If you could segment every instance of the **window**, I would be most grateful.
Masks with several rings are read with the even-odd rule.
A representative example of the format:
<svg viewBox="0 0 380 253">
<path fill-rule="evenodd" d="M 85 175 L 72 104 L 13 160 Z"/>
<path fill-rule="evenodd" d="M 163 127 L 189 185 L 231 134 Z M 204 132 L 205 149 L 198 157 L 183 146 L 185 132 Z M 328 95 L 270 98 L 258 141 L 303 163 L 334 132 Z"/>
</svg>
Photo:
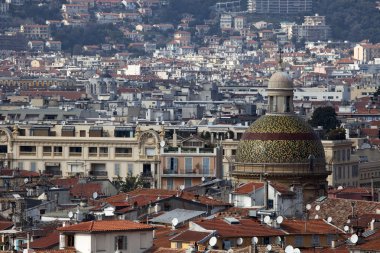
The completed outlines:
<svg viewBox="0 0 380 253">
<path fill-rule="evenodd" d="M 132 148 L 122 147 L 116 147 L 115 150 L 115 156 L 122 157 L 132 157 Z"/>
<path fill-rule="evenodd" d="M 74 235 L 68 235 L 66 236 L 67 240 L 67 247 L 74 247 Z"/>
<path fill-rule="evenodd" d="M 133 175 L 133 164 L 132 163 L 128 163 L 127 167 L 128 165 L 128 175 Z"/>
<path fill-rule="evenodd" d="M 82 154 L 82 147 L 69 147 L 69 155 L 74 156 L 81 156 Z"/>
<path fill-rule="evenodd" d="M 50 156 L 52 151 L 52 147 L 50 146 L 43 146 L 43 155 L 46 155 Z"/>
<path fill-rule="evenodd" d="M 312 246 L 320 246 L 320 239 L 319 235 L 313 235 L 312 238 Z"/>
<path fill-rule="evenodd" d="M 185 188 L 191 187 L 192 183 L 192 179 L 190 178 L 185 178 L 184 181 Z"/>
<path fill-rule="evenodd" d="M 107 156 L 108 156 L 108 147 L 99 147 L 99 156 L 104 156 L 102 157 Z"/>
<path fill-rule="evenodd" d="M 208 157 L 204 157 L 202 163 L 203 169 L 202 167 L 203 171 L 203 174 L 209 174 L 210 172 L 210 158 Z"/>
<path fill-rule="evenodd" d="M 154 156 L 156 154 L 155 149 L 156 148 L 146 148 L 145 150 L 145 154 L 148 156 Z"/>
<path fill-rule="evenodd" d="M 114 164 L 114 176 L 120 176 L 120 165 L 121 164 L 118 163 Z"/>
<path fill-rule="evenodd" d="M 88 150 L 90 156 L 96 156 L 97 154 L 97 147 L 89 147 Z"/>
<path fill-rule="evenodd" d="M 19 169 L 23 169 L 23 162 L 18 162 L 18 167 Z"/>
<path fill-rule="evenodd" d="M 31 162 L 31 165 L 30 170 L 34 172 L 36 171 L 36 162 Z"/>
<path fill-rule="evenodd" d="M 305 246 L 303 244 L 303 236 L 295 236 L 295 245 L 293 246 L 297 247 L 301 247 Z"/>
<path fill-rule="evenodd" d="M 231 152 L 231 153 L 234 157 L 236 154 L 237 149 L 236 151 L 236 149 L 232 149 Z"/>
<path fill-rule="evenodd" d="M 182 242 L 176 242 L 176 248 L 178 249 L 182 249 Z"/>
<path fill-rule="evenodd" d="M 115 250 L 127 250 L 127 236 L 116 236 L 115 239 Z"/>
<path fill-rule="evenodd" d="M 352 168 L 352 177 L 358 177 L 358 165 L 353 165 Z"/>
<path fill-rule="evenodd" d="M 172 190 L 173 188 L 173 178 L 167 178 L 167 188 L 168 190 Z"/>
<path fill-rule="evenodd" d="M 61 146 L 55 146 L 57 147 L 53 147 L 53 151 L 55 156 L 61 156 L 62 154 L 62 150 L 63 150 Z"/>
<path fill-rule="evenodd" d="M 192 159 L 193 158 L 186 157 L 185 160 L 185 172 L 187 173 L 191 173 L 193 172 Z"/>
<path fill-rule="evenodd" d="M 349 162 L 350 158 L 351 150 L 349 149 L 347 149 L 347 159 Z"/>
<path fill-rule="evenodd" d="M 342 156 L 342 160 L 345 161 L 346 159 L 346 151 L 345 150 L 341 150 Z"/>
<path fill-rule="evenodd" d="M 167 157 L 167 166 L 168 170 L 172 171 L 173 172 L 177 172 L 178 170 L 178 158 L 173 157 L 169 157 L 168 159 Z"/>
<path fill-rule="evenodd" d="M 20 146 L 20 154 L 26 155 L 29 154 L 35 154 L 36 152 L 36 146 Z"/>
</svg>

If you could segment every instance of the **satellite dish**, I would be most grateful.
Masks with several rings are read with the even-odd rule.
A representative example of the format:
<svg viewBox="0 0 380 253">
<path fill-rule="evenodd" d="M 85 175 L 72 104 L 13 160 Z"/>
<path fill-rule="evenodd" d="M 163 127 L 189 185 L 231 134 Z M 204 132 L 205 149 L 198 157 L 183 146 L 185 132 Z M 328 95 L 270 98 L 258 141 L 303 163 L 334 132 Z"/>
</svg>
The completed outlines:
<svg viewBox="0 0 380 253">
<path fill-rule="evenodd" d="M 74 216 L 73 212 L 71 210 L 68 214 L 68 217 L 71 218 Z"/>
<path fill-rule="evenodd" d="M 315 208 L 316 211 L 319 211 L 321 207 L 319 206 L 321 205 L 317 205 Z"/>
<path fill-rule="evenodd" d="M 207 179 L 204 177 L 201 178 L 202 182 L 203 182 Z"/>
<path fill-rule="evenodd" d="M 336 189 L 341 190 L 343 189 L 343 186 L 340 186 Z"/>
<path fill-rule="evenodd" d="M 298 248 L 294 248 L 293 253 L 301 253 L 300 249 Z"/>
<path fill-rule="evenodd" d="M 177 218 L 173 218 L 172 221 L 172 226 L 174 226 L 174 227 L 178 225 L 178 221 L 179 222 Z"/>
<path fill-rule="evenodd" d="M 344 231 L 347 232 L 349 231 L 349 226 L 345 225 L 347 226 L 344 226 Z"/>
<path fill-rule="evenodd" d="M 257 244 L 258 242 L 258 238 L 256 237 L 252 237 L 251 242 L 253 244 Z"/>
<path fill-rule="evenodd" d="M 287 247 L 286 245 L 285 252 L 286 253 L 293 253 L 294 251 L 293 246 L 292 245 L 288 245 Z"/>
<path fill-rule="evenodd" d="M 166 145 L 165 141 L 163 139 L 160 143 L 160 146 L 163 147 Z"/>
<path fill-rule="evenodd" d="M 317 215 L 319 214 L 315 215 L 315 219 L 319 219 L 319 215 Z"/>
<path fill-rule="evenodd" d="M 280 238 L 282 237 L 278 236 L 276 238 L 276 244 L 281 244 L 282 239 Z"/>
<path fill-rule="evenodd" d="M 217 244 L 217 239 L 214 235 L 213 237 L 211 237 L 209 241 L 209 245 L 213 247 L 214 246 Z"/>
<path fill-rule="evenodd" d="M 180 190 L 184 190 L 185 189 L 185 185 L 180 185 Z"/>
<path fill-rule="evenodd" d="M 264 217 L 264 223 L 268 224 L 269 222 L 270 224 L 271 218 L 270 220 L 270 215 L 269 217 L 268 215 Z"/>
<path fill-rule="evenodd" d="M 307 204 L 306 207 L 307 210 L 310 210 L 312 206 L 310 205 L 312 204 Z"/>
<path fill-rule="evenodd" d="M 243 238 L 239 237 L 241 238 L 238 238 L 236 242 L 237 242 L 237 245 L 242 245 L 243 243 Z"/>
<path fill-rule="evenodd" d="M 347 224 L 350 224 L 351 222 L 351 220 L 349 218 L 347 221 Z"/>
<path fill-rule="evenodd" d="M 98 197 L 98 193 L 96 192 L 95 191 L 92 195 L 93 199 L 96 199 Z"/>
<path fill-rule="evenodd" d="M 279 225 L 280 224 L 283 222 L 283 217 L 282 216 L 278 216 L 276 219 L 276 221 Z"/>
<path fill-rule="evenodd" d="M 267 251 L 271 251 L 272 250 L 272 246 L 271 245 L 267 245 L 266 248 Z"/>
<path fill-rule="evenodd" d="M 25 184 L 27 184 L 29 180 L 27 179 L 29 178 L 25 178 L 24 181 Z"/>
<path fill-rule="evenodd" d="M 332 217 L 328 217 L 327 220 L 328 223 L 331 223 L 332 221 Z"/>
<path fill-rule="evenodd" d="M 354 244 L 356 244 L 357 243 L 359 238 L 358 237 L 356 234 L 354 234 L 350 237 L 350 241 Z"/>
</svg>

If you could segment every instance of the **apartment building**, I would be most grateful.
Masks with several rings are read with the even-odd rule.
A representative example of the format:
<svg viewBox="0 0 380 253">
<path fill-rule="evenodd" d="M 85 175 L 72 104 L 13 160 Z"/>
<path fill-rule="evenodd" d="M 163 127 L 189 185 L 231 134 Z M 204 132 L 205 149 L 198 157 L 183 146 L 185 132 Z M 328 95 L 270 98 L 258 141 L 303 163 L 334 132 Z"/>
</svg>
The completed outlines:
<svg viewBox="0 0 380 253">
<path fill-rule="evenodd" d="M 27 38 L 32 39 L 49 39 L 50 35 L 50 30 L 48 25 L 38 25 L 26 24 L 20 26 L 20 32 L 24 34 Z"/>
<path fill-rule="evenodd" d="M 359 160 L 357 156 L 351 156 L 353 142 L 350 140 L 323 140 L 322 143 L 324 147 L 326 157 L 327 169 L 332 172 L 327 178 L 329 185 L 336 187 L 341 186 L 345 187 L 350 186 L 358 187 L 359 175 Z"/>
<path fill-rule="evenodd" d="M 305 16 L 302 25 L 293 25 L 288 31 L 288 38 L 296 37 L 298 41 L 302 39 L 305 39 L 305 41 L 326 41 L 330 38 L 331 32 L 330 26 L 326 25 L 325 18 L 324 16 L 320 16 L 317 14 L 313 16 Z"/>
<path fill-rule="evenodd" d="M 367 63 L 374 60 L 374 58 L 379 58 L 380 56 L 380 44 L 364 43 L 359 43 L 361 44 L 357 44 L 354 48 L 354 56 L 353 58 L 359 61 L 361 64 L 366 63 Z"/>
<path fill-rule="evenodd" d="M 255 10 L 257 13 L 274 14 L 295 14 L 300 13 L 311 12 L 312 10 L 312 0 L 251 0 L 253 1 L 249 1 L 250 10 L 253 11 Z"/>
</svg>

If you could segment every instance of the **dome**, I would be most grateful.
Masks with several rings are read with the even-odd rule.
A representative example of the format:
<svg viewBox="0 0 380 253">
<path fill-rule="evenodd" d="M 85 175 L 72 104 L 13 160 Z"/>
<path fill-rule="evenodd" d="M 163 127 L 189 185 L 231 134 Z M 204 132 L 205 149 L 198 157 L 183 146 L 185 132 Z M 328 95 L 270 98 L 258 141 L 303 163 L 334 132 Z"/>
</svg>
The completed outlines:
<svg viewBox="0 0 380 253">
<path fill-rule="evenodd" d="M 273 74 L 269 80 L 268 87 L 268 89 L 292 89 L 293 91 L 293 84 L 292 80 L 289 75 L 285 72 L 277 72 Z"/>
<path fill-rule="evenodd" d="M 314 157 L 313 162 L 321 165 L 325 165 L 325 156 L 323 146 L 318 136 L 308 124 L 301 118 L 295 115 L 265 115 L 256 120 L 246 131 L 242 137 L 238 145 L 236 161 L 239 163 L 257 163 L 261 164 L 272 163 L 310 163 L 310 157 Z"/>
</svg>

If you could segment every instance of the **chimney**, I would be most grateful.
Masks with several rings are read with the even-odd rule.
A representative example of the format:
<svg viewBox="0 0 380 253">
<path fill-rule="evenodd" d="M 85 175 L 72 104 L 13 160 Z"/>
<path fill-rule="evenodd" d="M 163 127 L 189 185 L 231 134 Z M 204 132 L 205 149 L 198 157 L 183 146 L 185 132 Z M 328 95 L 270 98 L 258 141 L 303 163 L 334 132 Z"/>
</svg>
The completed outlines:
<svg viewBox="0 0 380 253">
<path fill-rule="evenodd" d="M 371 230 L 375 230 L 375 219 L 372 219 L 370 223 L 370 228 Z"/>
<path fill-rule="evenodd" d="M 27 236 L 27 250 L 31 249 L 30 248 L 30 234 L 28 231 Z"/>
<path fill-rule="evenodd" d="M 334 249 L 336 248 L 336 241 L 334 240 L 332 241 L 331 242 L 331 248 Z"/>
<path fill-rule="evenodd" d="M 173 138 L 173 147 L 177 147 L 178 145 L 177 140 L 177 136 L 176 129 L 174 129 Z"/>
</svg>

